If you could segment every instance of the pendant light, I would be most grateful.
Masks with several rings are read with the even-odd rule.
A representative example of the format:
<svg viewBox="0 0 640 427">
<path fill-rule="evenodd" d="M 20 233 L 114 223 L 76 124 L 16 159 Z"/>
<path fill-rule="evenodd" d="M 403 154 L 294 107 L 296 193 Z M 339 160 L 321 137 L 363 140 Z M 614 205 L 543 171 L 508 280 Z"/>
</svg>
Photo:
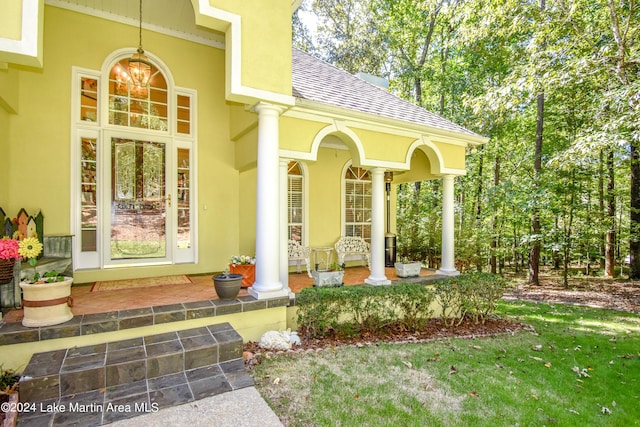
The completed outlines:
<svg viewBox="0 0 640 427">
<path fill-rule="evenodd" d="M 128 71 L 132 84 L 138 87 L 146 87 L 149 83 L 151 71 L 151 64 L 142 47 L 142 0 L 140 0 L 139 25 L 139 45 L 136 53 L 128 60 Z"/>
</svg>

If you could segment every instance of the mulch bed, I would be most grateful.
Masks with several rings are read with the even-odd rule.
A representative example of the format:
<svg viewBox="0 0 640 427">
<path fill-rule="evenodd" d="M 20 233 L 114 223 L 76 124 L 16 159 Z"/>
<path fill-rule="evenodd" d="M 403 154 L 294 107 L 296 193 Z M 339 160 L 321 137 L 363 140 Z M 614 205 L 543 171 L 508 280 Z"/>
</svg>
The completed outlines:
<svg viewBox="0 0 640 427">
<path fill-rule="evenodd" d="M 291 354 L 295 354 L 303 352 L 316 352 L 326 349 L 347 346 L 354 346 L 361 347 L 378 345 L 382 343 L 402 344 L 419 343 L 448 338 L 473 338 L 506 334 L 513 334 L 522 329 L 532 329 L 529 325 L 502 319 L 488 319 L 484 324 L 480 323 L 476 324 L 469 319 L 456 326 L 448 326 L 440 319 L 432 319 L 423 331 L 415 332 L 403 331 L 392 328 L 386 328 L 376 334 L 368 333 L 353 337 L 346 337 L 330 336 L 322 338 L 309 338 L 301 337 L 301 345 L 294 345 L 291 350 L 283 351 L 271 351 L 260 348 L 257 342 L 246 342 L 243 348 L 243 357 L 249 367 L 259 363 L 263 356 Z"/>
<path fill-rule="evenodd" d="M 324 349 L 350 345 L 357 346 L 377 345 L 381 343 L 415 343 L 438 339 L 457 337 L 470 338 L 485 336 L 491 336 L 508 333 L 512 334 L 522 329 L 532 329 L 529 325 L 510 321 L 505 319 L 491 319 L 483 324 L 476 324 L 468 320 L 455 327 L 446 327 L 440 319 L 432 319 L 426 329 L 418 334 L 386 328 L 378 334 L 365 334 L 361 336 L 347 338 L 343 337 L 309 338 L 301 337 L 302 345 L 293 347 L 290 351 L 267 351 L 259 347 L 257 342 L 249 342 L 244 345 L 244 358 L 250 366 L 259 363 L 262 356 L 272 354 L 293 354 L 303 352 L 320 351 Z M 599 277 L 584 277 L 572 278 L 569 289 L 563 286 L 560 277 L 553 275 L 540 275 L 540 285 L 536 286 L 523 283 L 505 293 L 504 299 L 511 300 L 575 304 L 640 313 L 640 283 L 622 279 L 607 279 Z"/>
</svg>

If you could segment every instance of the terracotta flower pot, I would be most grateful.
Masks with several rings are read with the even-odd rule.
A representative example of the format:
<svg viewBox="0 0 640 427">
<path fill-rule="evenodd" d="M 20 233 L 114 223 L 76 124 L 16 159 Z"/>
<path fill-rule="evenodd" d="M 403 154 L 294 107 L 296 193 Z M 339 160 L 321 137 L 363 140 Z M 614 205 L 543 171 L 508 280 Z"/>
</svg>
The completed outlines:
<svg viewBox="0 0 640 427">
<path fill-rule="evenodd" d="M 216 293 L 221 300 L 234 300 L 237 296 L 241 288 L 241 283 L 244 275 L 238 274 L 220 274 L 212 277 L 214 282 L 214 286 Z"/>
<path fill-rule="evenodd" d="M 239 274 L 244 276 L 242 282 L 242 287 L 245 288 L 251 287 L 255 281 L 255 264 L 229 264 L 229 269 L 230 273 Z"/>
<path fill-rule="evenodd" d="M 66 322 L 73 318 L 73 314 L 70 309 L 71 303 L 71 285 L 74 279 L 66 276 L 64 281 L 59 282 L 35 284 L 24 283 L 20 283 L 23 295 L 22 303 L 24 311 L 24 316 L 22 322 L 23 325 L 29 327 L 38 327 L 55 325 Z"/>
</svg>

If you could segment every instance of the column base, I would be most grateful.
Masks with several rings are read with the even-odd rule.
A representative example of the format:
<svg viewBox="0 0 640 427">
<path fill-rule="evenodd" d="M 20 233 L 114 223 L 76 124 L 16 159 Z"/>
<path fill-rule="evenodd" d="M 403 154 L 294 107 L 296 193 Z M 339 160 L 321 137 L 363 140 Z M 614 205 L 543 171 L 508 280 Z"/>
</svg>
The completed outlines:
<svg viewBox="0 0 640 427">
<path fill-rule="evenodd" d="M 247 288 L 249 295 L 250 295 L 259 300 L 271 299 L 276 298 L 286 297 L 290 297 L 290 291 L 287 289 L 283 289 L 267 291 L 262 291 L 254 289 L 254 287 Z"/>
<path fill-rule="evenodd" d="M 379 278 L 374 278 L 370 276 L 369 278 L 365 279 L 365 284 L 376 286 L 386 285 L 390 285 L 391 283 L 392 282 L 385 277 Z"/>
<path fill-rule="evenodd" d="M 460 274 L 460 272 L 458 270 L 454 269 L 439 269 L 436 271 L 436 275 L 437 274 L 448 276 L 459 276 Z"/>
</svg>

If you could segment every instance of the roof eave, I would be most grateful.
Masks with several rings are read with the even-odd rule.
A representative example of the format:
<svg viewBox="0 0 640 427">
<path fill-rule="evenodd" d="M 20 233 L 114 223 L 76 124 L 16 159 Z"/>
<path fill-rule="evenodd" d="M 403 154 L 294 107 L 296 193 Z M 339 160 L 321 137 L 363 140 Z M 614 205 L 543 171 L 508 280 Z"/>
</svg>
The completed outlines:
<svg viewBox="0 0 640 427">
<path fill-rule="evenodd" d="M 423 134 L 432 135 L 448 140 L 452 139 L 470 147 L 476 147 L 484 144 L 488 142 L 489 138 L 472 133 L 457 132 L 455 131 L 417 123 L 396 119 L 390 117 L 368 113 L 360 111 L 332 105 L 316 101 L 312 101 L 307 99 L 296 97 L 295 102 L 296 107 L 333 117 L 338 116 L 362 121 L 377 125 L 383 125 L 394 128 L 399 128 Z"/>
</svg>

